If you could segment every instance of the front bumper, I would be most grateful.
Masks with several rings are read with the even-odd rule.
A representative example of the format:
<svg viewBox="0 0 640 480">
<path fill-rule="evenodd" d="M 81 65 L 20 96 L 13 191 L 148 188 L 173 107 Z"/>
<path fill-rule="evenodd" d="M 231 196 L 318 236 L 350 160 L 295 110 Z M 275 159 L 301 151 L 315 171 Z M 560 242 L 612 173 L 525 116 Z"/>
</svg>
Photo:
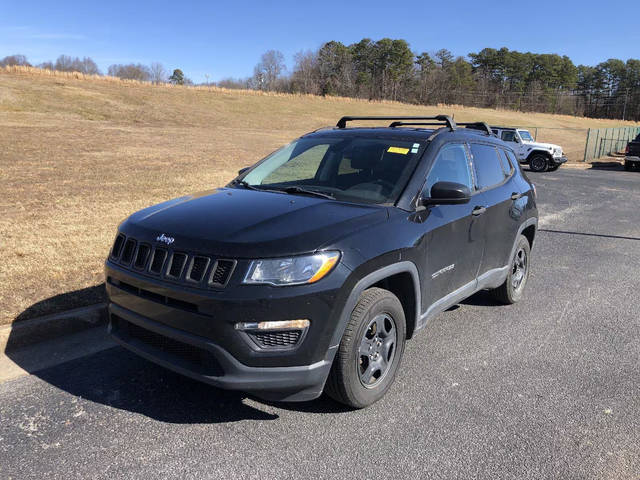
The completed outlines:
<svg viewBox="0 0 640 480">
<path fill-rule="evenodd" d="M 559 165 L 560 165 L 567 162 L 568 160 L 569 159 L 565 156 L 561 156 L 563 157 L 553 157 L 552 160 L 554 164 Z"/>
<path fill-rule="evenodd" d="M 626 156 L 625 158 L 625 162 L 636 163 L 640 163 L 640 157 L 636 156 Z"/>
<path fill-rule="evenodd" d="M 224 290 L 206 291 L 151 278 L 107 261 L 105 268 L 107 293 L 109 298 L 110 333 L 124 346 L 137 354 L 174 371 L 221 388 L 245 391 L 270 400 L 302 401 L 316 398 L 322 391 L 336 348 L 331 342 L 346 300 L 342 286 L 351 271 L 341 264 L 328 276 L 315 284 L 286 287 L 240 285 L 231 283 Z M 250 337 L 249 333 L 235 329 L 236 323 L 285 320 L 308 319 L 311 323 L 295 344 L 286 347 L 258 345 Z"/>
<path fill-rule="evenodd" d="M 329 349 L 324 359 L 311 365 L 284 367 L 250 367 L 241 363 L 223 348 L 207 339 L 163 325 L 112 303 L 109 307 L 110 320 L 109 332 L 121 345 L 140 356 L 171 370 L 194 379 L 207 383 L 219 388 L 244 391 L 268 400 L 281 401 L 305 401 L 314 399 L 321 395 L 332 361 L 334 349 Z"/>
</svg>

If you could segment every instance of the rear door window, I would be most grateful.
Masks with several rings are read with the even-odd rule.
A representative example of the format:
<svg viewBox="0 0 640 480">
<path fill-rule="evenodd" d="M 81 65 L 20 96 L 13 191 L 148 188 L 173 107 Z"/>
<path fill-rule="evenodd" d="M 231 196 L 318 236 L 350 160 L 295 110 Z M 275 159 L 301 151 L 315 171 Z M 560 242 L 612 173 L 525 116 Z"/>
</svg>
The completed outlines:
<svg viewBox="0 0 640 480">
<path fill-rule="evenodd" d="M 496 185 L 504 181 L 506 176 L 500 161 L 496 147 L 490 145 L 476 144 L 470 144 L 477 182 L 477 189 L 482 190 Z"/>
<path fill-rule="evenodd" d="M 511 131 L 507 130 L 508 131 L 502 131 L 501 137 L 503 141 L 508 142 L 515 142 L 515 131 Z"/>
</svg>

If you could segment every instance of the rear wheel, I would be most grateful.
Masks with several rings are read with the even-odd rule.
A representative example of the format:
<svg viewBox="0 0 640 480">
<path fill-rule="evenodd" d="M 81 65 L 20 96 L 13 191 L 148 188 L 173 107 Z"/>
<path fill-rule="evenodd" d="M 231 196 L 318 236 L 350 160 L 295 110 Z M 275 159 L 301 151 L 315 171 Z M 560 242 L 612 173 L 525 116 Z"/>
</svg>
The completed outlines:
<svg viewBox="0 0 640 480">
<path fill-rule="evenodd" d="M 334 399 L 349 406 L 356 408 L 367 407 L 382 398 L 393 382 L 403 354 L 406 334 L 406 323 L 403 308 L 397 297 L 389 291 L 378 288 L 371 288 L 364 291 L 352 313 L 334 360 L 325 389 L 326 393 Z"/>
<path fill-rule="evenodd" d="M 530 169 L 535 172 L 543 172 L 547 170 L 548 166 L 548 160 L 546 156 L 542 154 L 534 154 L 531 158 L 529 162 Z"/>
<path fill-rule="evenodd" d="M 491 291 L 492 295 L 500 302 L 506 304 L 512 304 L 518 302 L 522 297 L 529 275 L 530 246 L 526 236 L 520 235 L 517 241 L 514 255 L 511 260 L 509 272 L 505 281 L 501 286 Z"/>
</svg>

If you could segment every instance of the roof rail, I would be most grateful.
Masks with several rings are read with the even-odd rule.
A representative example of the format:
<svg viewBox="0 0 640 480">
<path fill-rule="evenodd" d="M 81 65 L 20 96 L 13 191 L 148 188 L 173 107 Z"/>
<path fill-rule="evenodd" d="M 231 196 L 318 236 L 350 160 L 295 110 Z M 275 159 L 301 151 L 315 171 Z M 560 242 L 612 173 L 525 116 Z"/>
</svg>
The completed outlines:
<svg viewBox="0 0 640 480">
<path fill-rule="evenodd" d="M 452 118 L 446 115 L 440 115 L 432 117 L 404 116 L 344 116 L 336 123 L 337 128 L 344 129 L 348 121 L 363 120 L 391 120 L 395 121 L 406 120 L 436 120 L 440 122 L 444 122 L 448 128 L 453 132 L 456 128 L 456 124 Z"/>
<path fill-rule="evenodd" d="M 393 121 L 388 127 L 393 128 L 401 126 L 442 126 L 442 122 L 411 122 L 397 121 Z"/>
<path fill-rule="evenodd" d="M 492 129 L 491 128 L 487 123 L 483 122 L 470 122 L 466 123 L 459 123 L 458 125 L 464 126 L 467 128 L 469 128 L 477 130 L 483 130 L 489 135 L 493 135 Z"/>
</svg>

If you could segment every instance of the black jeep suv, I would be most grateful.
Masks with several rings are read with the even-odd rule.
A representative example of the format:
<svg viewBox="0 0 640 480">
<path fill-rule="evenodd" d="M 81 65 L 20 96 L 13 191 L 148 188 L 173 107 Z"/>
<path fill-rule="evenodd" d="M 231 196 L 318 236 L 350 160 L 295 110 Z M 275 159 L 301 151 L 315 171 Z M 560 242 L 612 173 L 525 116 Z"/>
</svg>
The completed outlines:
<svg viewBox="0 0 640 480">
<path fill-rule="evenodd" d="M 323 392 L 352 407 L 364 407 L 380 399 L 391 385 L 401 361 L 405 343 L 434 316 L 483 288 L 492 290 L 499 301 L 510 304 L 521 299 L 529 274 L 530 254 L 537 228 L 535 188 L 523 174 L 511 148 L 493 134 L 485 123 L 456 125 L 448 116 L 429 117 L 343 117 L 335 128 L 322 129 L 305 135 L 243 171 L 225 187 L 183 197 L 141 210 L 122 222 L 105 265 L 111 332 L 123 346 L 156 363 L 221 388 L 242 390 L 269 400 L 298 401 L 314 399 Z M 387 128 L 345 128 L 353 120 L 394 120 Z"/>
</svg>

